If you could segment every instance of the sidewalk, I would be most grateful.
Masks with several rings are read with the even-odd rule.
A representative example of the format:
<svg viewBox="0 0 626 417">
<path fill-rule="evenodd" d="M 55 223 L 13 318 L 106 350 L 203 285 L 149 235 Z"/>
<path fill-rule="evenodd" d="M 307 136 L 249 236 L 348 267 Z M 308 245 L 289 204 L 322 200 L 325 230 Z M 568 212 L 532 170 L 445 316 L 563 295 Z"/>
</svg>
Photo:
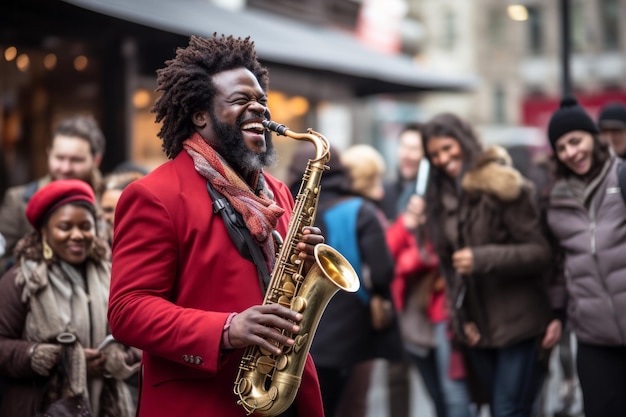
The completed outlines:
<svg viewBox="0 0 626 417">
<path fill-rule="evenodd" d="M 368 395 L 368 412 L 367 417 L 389 417 L 389 413 L 387 401 L 386 371 L 387 363 L 381 360 L 377 360 L 373 372 L 370 389 Z M 410 417 L 434 417 L 434 414 L 431 402 L 421 380 L 414 367 L 411 367 L 410 373 L 411 395 L 411 400 L 410 407 L 411 412 Z"/>
<path fill-rule="evenodd" d="M 374 367 L 368 398 L 368 412 L 367 417 L 390 417 L 387 401 L 386 370 L 387 364 L 382 360 L 377 360 Z M 552 353 L 550 364 L 550 374 L 544 394 L 542 409 L 542 413 L 534 417 L 552 417 L 555 411 L 560 410 L 563 405 L 559 392 L 562 388 L 562 373 L 560 369 L 558 347 Z M 425 390 L 421 378 L 414 367 L 411 367 L 410 374 L 411 393 L 410 406 L 410 417 L 435 417 L 430 398 Z M 582 398 L 579 387 L 576 387 L 571 412 L 573 416 L 584 417 L 582 410 Z M 484 407 L 479 417 L 490 417 L 489 411 Z"/>
</svg>

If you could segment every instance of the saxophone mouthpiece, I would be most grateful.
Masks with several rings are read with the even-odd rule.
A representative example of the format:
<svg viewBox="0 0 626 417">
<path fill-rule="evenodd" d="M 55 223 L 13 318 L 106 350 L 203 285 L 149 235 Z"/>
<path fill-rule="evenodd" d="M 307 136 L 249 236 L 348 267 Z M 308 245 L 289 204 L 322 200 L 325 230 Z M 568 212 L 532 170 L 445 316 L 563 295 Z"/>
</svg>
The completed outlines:
<svg viewBox="0 0 626 417">
<path fill-rule="evenodd" d="M 283 124 L 279 124 L 275 122 L 267 120 L 263 120 L 262 123 L 264 127 L 268 130 L 273 131 L 279 134 L 280 135 L 286 135 L 286 133 L 284 133 L 290 129 Z"/>
</svg>

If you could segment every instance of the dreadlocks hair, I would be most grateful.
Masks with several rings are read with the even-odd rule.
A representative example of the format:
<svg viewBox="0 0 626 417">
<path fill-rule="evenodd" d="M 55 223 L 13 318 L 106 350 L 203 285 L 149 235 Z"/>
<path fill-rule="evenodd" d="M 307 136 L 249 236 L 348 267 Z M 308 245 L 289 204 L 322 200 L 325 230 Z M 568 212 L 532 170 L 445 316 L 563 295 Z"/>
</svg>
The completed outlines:
<svg viewBox="0 0 626 417">
<path fill-rule="evenodd" d="M 157 92 L 162 91 L 152 110 L 156 115 L 156 123 L 163 122 L 158 135 L 163 141 L 162 147 L 167 157 L 173 160 L 181 151 L 183 141 L 189 138 L 195 130 L 191 120 L 193 113 L 204 110 L 211 111 L 216 90 L 211 77 L 218 72 L 239 68 L 246 68 L 254 74 L 263 90 L 267 91 L 269 81 L 267 69 L 258 62 L 254 44 L 248 36 L 244 39 L 222 35 L 218 37 L 215 32 L 212 38 L 191 36 L 188 47 L 177 49 L 175 58 L 165 62 L 166 66 L 157 71 Z"/>
</svg>

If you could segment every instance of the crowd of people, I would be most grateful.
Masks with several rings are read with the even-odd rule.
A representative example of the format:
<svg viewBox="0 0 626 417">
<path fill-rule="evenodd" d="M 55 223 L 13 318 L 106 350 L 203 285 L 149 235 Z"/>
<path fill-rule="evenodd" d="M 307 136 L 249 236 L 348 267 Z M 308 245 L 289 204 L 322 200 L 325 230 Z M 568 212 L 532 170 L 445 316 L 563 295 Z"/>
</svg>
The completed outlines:
<svg viewBox="0 0 626 417">
<path fill-rule="evenodd" d="M 505 147 L 485 146 L 469 121 L 453 113 L 439 113 L 420 123 L 408 123 L 399 133 L 395 173 L 388 172 L 384 158 L 373 146 L 358 144 L 342 150 L 331 144 L 315 207 L 315 222 L 295 232 L 293 285 L 318 262 L 315 247 L 325 242 L 343 254 L 358 276 L 361 288 L 353 293 L 340 291 L 328 302 L 311 342 L 309 334 L 300 334 L 307 315 L 306 304 L 283 286 L 288 301 L 266 302 L 265 294 L 277 263 L 276 255 L 289 231 L 307 164 L 318 152 L 309 141 L 296 147 L 284 183 L 266 170 L 278 160 L 270 131 L 262 124 L 272 119 L 267 104 L 268 70 L 259 63 L 252 40 L 219 35 L 207 38 L 193 36 L 157 74 L 159 97 L 153 107 L 164 152 L 170 160 L 151 172 L 125 162 L 104 176 L 99 172 L 106 141 L 93 116 L 78 115 L 61 120 L 52 132 L 48 150 L 48 175 L 27 184 L 3 189 L 0 214 L 0 414 L 4 416 L 245 416 L 245 406 L 261 410 L 284 398 L 282 371 L 294 354 L 304 355 L 295 398 L 279 415 L 305 417 L 366 417 L 375 361 L 384 360 L 390 417 L 411 416 L 409 369 L 418 370 L 436 417 L 477 417 L 485 410 L 493 417 L 541 417 L 540 394 L 549 376 L 549 361 L 554 348 L 574 334 L 577 345 L 575 361 L 586 417 L 618 417 L 626 414 L 626 260 L 622 253 L 626 239 L 626 109 L 622 103 L 609 103 L 594 121 L 574 97 L 565 97 L 549 121 L 545 139 L 553 151 L 550 180 L 541 184 L 522 175 Z M 252 364 L 277 380 L 257 384 L 268 393 L 251 392 L 250 379 L 237 380 L 252 347 L 262 354 Z"/>
</svg>

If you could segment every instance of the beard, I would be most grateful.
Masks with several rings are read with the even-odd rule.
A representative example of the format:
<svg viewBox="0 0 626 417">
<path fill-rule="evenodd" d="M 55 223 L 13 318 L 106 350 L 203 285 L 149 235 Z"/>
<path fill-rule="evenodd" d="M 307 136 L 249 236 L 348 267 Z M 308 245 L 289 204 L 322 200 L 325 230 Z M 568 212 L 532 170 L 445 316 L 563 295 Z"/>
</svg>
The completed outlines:
<svg viewBox="0 0 626 417">
<path fill-rule="evenodd" d="M 276 152 L 273 145 L 271 131 L 264 130 L 266 149 L 264 153 L 257 153 L 249 149 L 244 142 L 243 135 L 240 128 L 246 121 L 239 118 L 234 126 L 219 122 L 211 111 L 210 115 L 213 127 L 218 136 L 219 144 L 219 153 L 226 161 L 233 168 L 240 173 L 248 173 L 259 170 L 271 166 L 277 161 Z"/>
</svg>

